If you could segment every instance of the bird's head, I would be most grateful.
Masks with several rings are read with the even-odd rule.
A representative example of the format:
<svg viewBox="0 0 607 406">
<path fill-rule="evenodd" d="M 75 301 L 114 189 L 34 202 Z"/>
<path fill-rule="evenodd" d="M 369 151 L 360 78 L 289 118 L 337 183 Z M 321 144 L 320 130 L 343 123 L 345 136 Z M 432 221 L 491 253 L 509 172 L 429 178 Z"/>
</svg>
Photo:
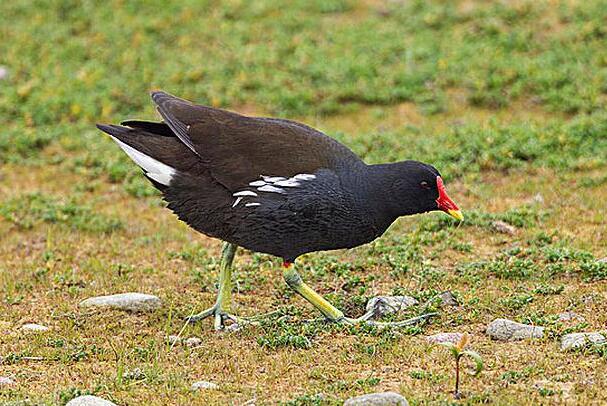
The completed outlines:
<svg viewBox="0 0 607 406">
<path fill-rule="evenodd" d="M 460 210 L 453 200 L 448 196 L 441 176 L 437 169 L 431 165 L 416 161 L 411 161 L 396 162 L 396 175 L 392 189 L 395 192 L 391 199 L 398 205 L 401 215 L 421 213 L 438 210 L 443 211 L 461 222 L 464 218 Z"/>
</svg>

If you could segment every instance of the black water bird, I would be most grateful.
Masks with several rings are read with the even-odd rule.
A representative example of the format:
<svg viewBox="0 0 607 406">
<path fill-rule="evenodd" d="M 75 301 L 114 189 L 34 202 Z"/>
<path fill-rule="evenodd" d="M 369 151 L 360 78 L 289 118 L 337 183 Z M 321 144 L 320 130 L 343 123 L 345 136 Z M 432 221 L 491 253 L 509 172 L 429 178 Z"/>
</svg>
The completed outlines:
<svg viewBox="0 0 607 406">
<path fill-rule="evenodd" d="M 150 94 L 164 122 L 129 120 L 117 125 L 98 125 L 99 129 L 110 135 L 135 163 L 143 169 L 145 175 L 162 194 L 170 209 L 183 221 L 199 232 L 224 241 L 218 298 L 213 307 L 189 318 L 192 322 L 214 315 L 216 328 L 222 328 L 226 319 L 242 323 L 246 320 L 229 314 L 231 290 L 231 265 L 238 245 L 253 251 L 275 255 L 283 259 L 285 267 L 284 277 L 289 286 L 311 303 L 329 320 L 348 323 L 370 322 L 371 314 L 355 319 L 349 318 L 304 283 L 291 264 L 299 256 L 308 252 L 356 247 L 378 238 L 398 217 L 437 210 L 441 210 L 462 221 L 463 217 L 456 204 L 447 195 L 439 172 L 431 165 L 411 160 L 388 164 L 368 165 L 345 146 L 319 131 L 300 123 L 282 119 L 250 117 L 219 109 L 194 104 L 158 90 Z"/>
</svg>

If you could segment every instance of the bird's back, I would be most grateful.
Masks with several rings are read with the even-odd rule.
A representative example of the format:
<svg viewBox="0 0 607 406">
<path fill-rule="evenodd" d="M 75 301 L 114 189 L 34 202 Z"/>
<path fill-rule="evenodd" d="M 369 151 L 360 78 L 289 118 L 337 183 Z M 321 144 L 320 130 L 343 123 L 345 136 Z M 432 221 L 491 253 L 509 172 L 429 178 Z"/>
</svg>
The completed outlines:
<svg viewBox="0 0 607 406">
<path fill-rule="evenodd" d="M 111 135 L 143 170 L 150 181 L 161 191 L 170 208 L 182 220 L 200 232 L 259 252 L 270 253 L 291 261 L 305 252 L 357 246 L 371 240 L 383 232 L 366 216 L 355 195 L 352 185 L 363 176 L 367 166 L 349 149 L 321 132 L 299 123 L 287 120 L 248 117 L 227 111 L 193 104 L 162 92 L 154 92 L 152 97 L 164 122 L 125 121 L 122 126 L 98 126 L 102 130 Z"/>
</svg>

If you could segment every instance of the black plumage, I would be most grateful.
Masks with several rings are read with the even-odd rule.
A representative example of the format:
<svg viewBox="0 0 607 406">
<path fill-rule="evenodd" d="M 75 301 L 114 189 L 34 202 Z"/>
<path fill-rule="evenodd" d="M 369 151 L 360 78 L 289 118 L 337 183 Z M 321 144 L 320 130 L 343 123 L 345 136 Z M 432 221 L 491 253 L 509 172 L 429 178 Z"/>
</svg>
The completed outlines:
<svg viewBox="0 0 607 406">
<path fill-rule="evenodd" d="M 354 247 L 371 241 L 384 233 L 390 224 L 400 216 L 437 210 L 460 212 L 447 196 L 447 204 L 442 201 L 440 174 L 434 167 L 415 161 L 376 165 L 368 165 L 346 147 L 315 129 L 293 121 L 278 119 L 250 117 L 219 109 L 196 105 L 163 92 L 153 92 L 152 97 L 164 122 L 126 121 L 120 125 L 97 125 L 100 129 L 114 137 L 144 170 L 145 174 L 161 192 L 169 207 L 182 220 L 200 232 L 254 251 L 277 255 L 289 263 L 306 252 Z"/>
</svg>

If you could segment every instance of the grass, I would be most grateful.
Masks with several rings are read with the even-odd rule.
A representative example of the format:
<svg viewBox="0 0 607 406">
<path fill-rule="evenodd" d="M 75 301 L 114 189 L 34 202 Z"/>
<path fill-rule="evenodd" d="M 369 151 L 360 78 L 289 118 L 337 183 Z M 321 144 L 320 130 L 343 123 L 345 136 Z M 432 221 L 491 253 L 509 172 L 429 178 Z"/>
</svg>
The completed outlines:
<svg viewBox="0 0 607 406">
<path fill-rule="evenodd" d="M 413 1 L 407 2 L 343 1 L 242 2 L 40 1 L 3 2 L 0 7 L 0 63 L 9 73 L 0 83 L 0 271 L 0 376 L 12 376 L 18 385 L 0 389 L 0 404 L 61 404 L 78 395 L 91 393 L 125 404 L 241 404 L 254 398 L 258 404 L 331 405 L 365 392 L 391 390 L 404 394 L 412 404 L 452 404 L 447 354 L 426 343 L 423 336 L 445 330 L 471 333 L 473 349 L 484 358 L 486 371 L 464 385 L 464 404 L 574 403 L 605 402 L 605 347 L 597 346 L 570 353 L 560 352 L 557 339 L 564 333 L 602 330 L 606 322 L 607 264 L 595 261 L 607 255 L 603 224 L 607 198 L 607 50 L 604 46 L 606 9 L 602 1 Z M 281 313 L 258 327 L 225 334 L 212 333 L 210 322 L 186 328 L 183 335 L 201 337 L 202 347 L 168 346 L 166 336 L 180 332 L 183 317 L 213 303 L 220 243 L 191 231 L 164 208 L 159 196 L 122 152 L 94 128 L 94 123 L 155 117 L 147 92 L 157 87 L 199 102 L 247 113 L 291 117 L 324 130 L 372 163 L 413 158 L 433 163 L 446 176 L 449 193 L 465 211 L 467 221 L 460 225 L 439 213 L 400 219 L 380 240 L 354 250 L 309 254 L 297 261 L 305 279 L 351 316 L 362 315 L 367 299 L 378 294 L 409 294 L 421 302 L 400 317 L 415 317 L 437 293 L 450 289 L 463 306 L 453 311 L 429 302 L 440 315 L 424 326 L 382 331 L 304 322 L 318 315 L 283 285 L 278 259 L 243 251 L 236 259 L 237 313 L 249 315 L 280 309 Z M 154 293 L 163 299 L 163 309 L 149 315 L 81 311 L 77 303 L 90 296 L 131 291 Z M 547 327 L 546 338 L 535 342 L 497 343 L 484 336 L 485 325 L 498 316 Z M 197 379 L 220 383 L 221 390 L 192 393 L 188 387 Z M 45 323 L 52 331 L 41 335 L 21 333 L 19 326 L 28 322 Z M 517 228 L 513 235 L 497 233 L 492 222 L 501 220 Z M 559 321 L 557 314 L 569 309 L 586 320 Z"/>
</svg>

